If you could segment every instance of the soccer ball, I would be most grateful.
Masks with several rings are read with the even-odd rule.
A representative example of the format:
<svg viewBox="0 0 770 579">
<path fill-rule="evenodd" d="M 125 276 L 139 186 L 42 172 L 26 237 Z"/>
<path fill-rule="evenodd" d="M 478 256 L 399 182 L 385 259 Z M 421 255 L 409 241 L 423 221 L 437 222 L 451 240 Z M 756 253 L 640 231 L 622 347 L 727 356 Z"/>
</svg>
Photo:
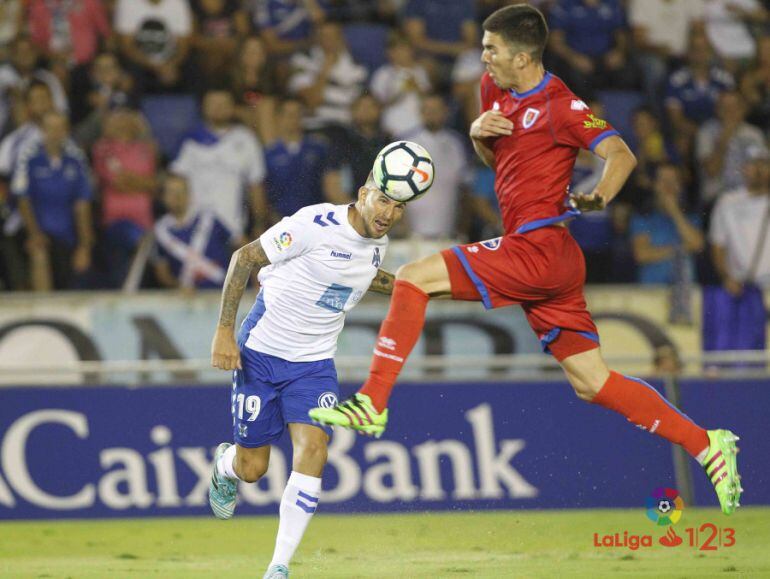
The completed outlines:
<svg viewBox="0 0 770 579">
<path fill-rule="evenodd" d="M 392 199 L 399 202 L 405 202 L 413 200 L 426 193 L 433 183 L 434 177 L 434 165 L 430 155 L 425 148 L 416 143 L 407 141 L 397 141 L 386 146 L 377 154 L 372 171 L 373 178 L 378 188 Z"/>
</svg>

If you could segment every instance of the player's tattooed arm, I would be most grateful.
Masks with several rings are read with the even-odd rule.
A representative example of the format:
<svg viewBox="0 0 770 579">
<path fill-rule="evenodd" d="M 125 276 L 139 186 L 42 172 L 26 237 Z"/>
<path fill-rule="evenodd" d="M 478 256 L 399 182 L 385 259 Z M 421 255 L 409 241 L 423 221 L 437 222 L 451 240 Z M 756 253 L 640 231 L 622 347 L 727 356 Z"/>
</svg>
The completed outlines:
<svg viewBox="0 0 770 579">
<path fill-rule="evenodd" d="M 259 239 L 256 240 L 242 247 L 233 254 L 224 283 L 218 324 L 220 327 L 233 328 L 235 324 L 238 308 L 245 288 L 248 283 L 252 271 L 255 267 L 260 268 L 270 264 Z"/>
<path fill-rule="evenodd" d="M 390 295 L 392 294 L 395 281 L 395 275 L 379 268 L 370 286 L 369 291 Z"/>
</svg>

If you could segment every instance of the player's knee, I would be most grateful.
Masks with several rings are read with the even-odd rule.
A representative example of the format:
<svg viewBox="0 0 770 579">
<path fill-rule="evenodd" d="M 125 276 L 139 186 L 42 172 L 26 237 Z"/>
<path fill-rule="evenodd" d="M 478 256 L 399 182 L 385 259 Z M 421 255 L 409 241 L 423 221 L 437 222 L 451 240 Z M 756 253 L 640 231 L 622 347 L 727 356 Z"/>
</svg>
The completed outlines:
<svg viewBox="0 0 770 579">
<path fill-rule="evenodd" d="M 268 461 L 260 457 L 252 457 L 248 456 L 240 456 L 236 458 L 237 468 L 237 473 L 244 482 L 255 482 L 263 476 L 267 470 L 268 466 Z"/>
<path fill-rule="evenodd" d="M 406 281 L 419 286 L 419 284 L 422 280 L 421 274 L 422 270 L 416 262 L 408 263 L 399 267 L 396 272 L 396 279 Z"/>
<path fill-rule="evenodd" d="M 328 452 L 326 443 L 320 440 L 306 440 L 296 448 L 296 453 L 298 461 L 304 464 L 310 464 L 322 466 L 326 464 Z"/>
<path fill-rule="evenodd" d="M 598 392 L 598 390 L 592 387 L 591 383 L 584 382 L 574 383 L 573 381 L 572 385 L 575 393 L 579 399 L 587 402 L 591 402 Z"/>
</svg>

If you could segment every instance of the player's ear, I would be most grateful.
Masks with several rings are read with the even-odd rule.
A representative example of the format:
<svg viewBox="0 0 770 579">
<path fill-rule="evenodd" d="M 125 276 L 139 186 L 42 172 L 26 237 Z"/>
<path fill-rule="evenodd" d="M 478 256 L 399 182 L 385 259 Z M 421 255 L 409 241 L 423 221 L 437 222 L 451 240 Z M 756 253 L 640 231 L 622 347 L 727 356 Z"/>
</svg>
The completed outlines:
<svg viewBox="0 0 770 579">
<path fill-rule="evenodd" d="M 365 203 L 368 192 L 367 188 L 365 186 L 361 186 L 358 191 L 358 199 L 360 202 Z"/>
</svg>

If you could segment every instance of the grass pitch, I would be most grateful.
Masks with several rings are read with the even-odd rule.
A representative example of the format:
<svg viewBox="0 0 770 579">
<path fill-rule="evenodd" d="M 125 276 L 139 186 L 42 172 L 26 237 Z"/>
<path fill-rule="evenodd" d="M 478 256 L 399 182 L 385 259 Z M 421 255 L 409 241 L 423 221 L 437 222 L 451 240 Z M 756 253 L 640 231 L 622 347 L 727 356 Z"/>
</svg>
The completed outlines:
<svg viewBox="0 0 770 579">
<path fill-rule="evenodd" d="M 654 577 L 770 577 L 770 508 L 745 508 L 728 518 L 715 509 L 687 509 L 675 529 L 685 542 L 678 547 L 666 548 L 657 543 L 664 531 L 645 518 L 643 510 L 531 511 L 440 513 L 421 513 L 405 515 L 338 516 L 320 513 L 314 518 L 291 567 L 292 577 L 333 578 L 371 577 L 382 578 L 409 577 L 589 577 L 593 579 L 626 575 Z M 269 517 L 237 517 L 225 523 L 211 518 L 38 522 L 8 522 L 0 524 L 0 578 L 233 577 L 261 577 L 271 557 L 277 518 Z M 735 545 L 704 552 L 689 546 L 687 529 L 705 523 L 735 528 Z M 652 534 L 654 546 L 633 551 L 623 547 L 594 547 L 594 535 Z"/>
</svg>

